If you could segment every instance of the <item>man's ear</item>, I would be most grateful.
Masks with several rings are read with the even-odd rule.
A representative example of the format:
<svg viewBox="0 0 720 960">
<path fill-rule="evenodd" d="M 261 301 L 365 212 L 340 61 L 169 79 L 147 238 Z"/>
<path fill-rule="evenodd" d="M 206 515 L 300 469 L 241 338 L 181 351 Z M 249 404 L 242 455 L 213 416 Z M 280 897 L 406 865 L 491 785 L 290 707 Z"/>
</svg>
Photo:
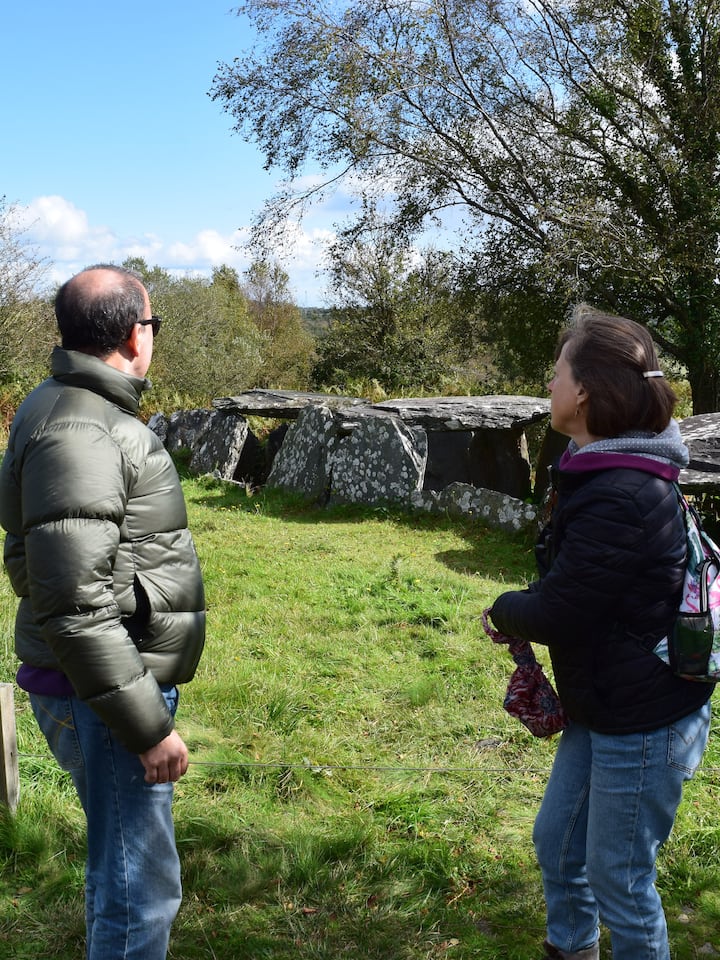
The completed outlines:
<svg viewBox="0 0 720 960">
<path fill-rule="evenodd" d="M 135 359 L 139 355 L 140 351 L 139 337 L 140 337 L 140 324 L 133 324 L 129 335 L 123 346 L 127 349 L 131 359 Z"/>
</svg>

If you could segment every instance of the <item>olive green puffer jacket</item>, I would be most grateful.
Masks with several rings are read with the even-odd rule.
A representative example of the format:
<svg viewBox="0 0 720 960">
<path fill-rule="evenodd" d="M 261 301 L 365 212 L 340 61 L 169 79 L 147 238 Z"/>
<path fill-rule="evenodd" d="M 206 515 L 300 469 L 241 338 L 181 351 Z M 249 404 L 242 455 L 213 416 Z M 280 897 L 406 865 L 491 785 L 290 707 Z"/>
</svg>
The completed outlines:
<svg viewBox="0 0 720 960">
<path fill-rule="evenodd" d="M 203 583 L 187 520 L 185 504 L 175 468 L 160 439 L 136 417 L 141 394 L 149 381 L 126 375 L 96 358 L 77 352 L 54 348 L 51 377 L 30 393 L 17 411 L 0 473 L 0 522 L 6 531 L 4 560 L 13 588 L 20 599 L 16 621 L 15 639 L 18 658 L 30 666 L 60 670 L 69 678 L 79 698 L 87 702 L 130 750 L 141 754 L 172 731 L 173 722 L 158 685 L 185 682 L 192 679 L 203 648 L 205 624 Z"/>
</svg>

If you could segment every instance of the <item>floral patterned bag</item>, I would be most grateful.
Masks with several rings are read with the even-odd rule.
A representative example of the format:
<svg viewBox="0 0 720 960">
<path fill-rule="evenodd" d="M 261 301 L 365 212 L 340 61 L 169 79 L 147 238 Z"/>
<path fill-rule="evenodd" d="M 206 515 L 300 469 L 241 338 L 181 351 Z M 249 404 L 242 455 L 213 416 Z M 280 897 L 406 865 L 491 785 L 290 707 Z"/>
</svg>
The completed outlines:
<svg viewBox="0 0 720 960">
<path fill-rule="evenodd" d="M 503 705 L 507 712 L 518 719 L 537 737 L 547 737 L 559 732 L 567 726 L 568 720 L 557 694 L 536 658 L 530 643 L 519 639 L 505 636 L 490 625 L 488 608 L 483 613 L 482 619 L 484 630 L 493 642 L 507 644 L 511 655 L 516 664 L 516 668 L 510 678 Z"/>
</svg>

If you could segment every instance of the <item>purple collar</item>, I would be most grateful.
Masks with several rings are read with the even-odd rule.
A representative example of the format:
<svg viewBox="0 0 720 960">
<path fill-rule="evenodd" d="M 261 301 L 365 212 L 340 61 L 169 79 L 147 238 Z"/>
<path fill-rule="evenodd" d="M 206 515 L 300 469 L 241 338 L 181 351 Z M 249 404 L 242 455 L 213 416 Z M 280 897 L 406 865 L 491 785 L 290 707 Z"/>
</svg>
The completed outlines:
<svg viewBox="0 0 720 960">
<path fill-rule="evenodd" d="M 571 473 L 579 473 L 621 468 L 638 470 L 649 473 L 669 481 L 677 481 L 681 470 L 677 466 L 651 458 L 630 454 L 608 452 L 588 453 L 576 453 L 572 457 L 566 449 L 560 460 L 559 467 L 561 471 Z"/>
</svg>

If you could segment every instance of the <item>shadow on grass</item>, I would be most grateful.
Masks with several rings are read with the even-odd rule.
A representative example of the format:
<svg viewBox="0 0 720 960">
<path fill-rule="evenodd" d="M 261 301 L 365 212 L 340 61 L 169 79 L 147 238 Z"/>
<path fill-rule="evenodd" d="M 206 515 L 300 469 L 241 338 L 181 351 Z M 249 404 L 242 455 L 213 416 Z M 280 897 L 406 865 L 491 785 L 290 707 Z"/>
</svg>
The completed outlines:
<svg viewBox="0 0 720 960">
<path fill-rule="evenodd" d="M 491 579 L 532 577 L 536 574 L 532 538 L 525 533 L 511 534 L 488 527 L 476 519 L 421 512 L 414 513 L 402 510 L 397 505 L 371 506 L 356 504 L 340 504 L 324 507 L 310 502 L 299 495 L 268 488 L 252 492 L 239 485 L 221 483 L 211 478 L 201 478 L 194 481 L 204 491 L 200 495 L 193 493 L 186 494 L 191 502 L 217 511 L 232 510 L 279 519 L 289 523 L 322 526 L 386 520 L 415 530 L 450 531 L 461 535 L 468 545 L 466 550 L 450 550 L 437 552 L 436 558 L 447 567 L 461 574 L 486 576 Z M 508 561 L 508 547 L 511 543 L 517 547 L 512 558 Z"/>
<path fill-rule="evenodd" d="M 529 917 L 537 900 L 537 879 L 518 866 L 508 870 L 491 857 L 472 862 L 472 876 L 467 875 L 468 855 L 446 844 L 418 840 L 378 845 L 375 827 L 350 818 L 345 828 L 291 827 L 281 832 L 255 829 L 251 824 L 230 832 L 209 820 L 178 823 L 178 845 L 183 863 L 184 901 L 173 931 L 169 957 L 185 960 L 243 960 L 310 958 L 364 960 L 417 960 L 444 956 L 480 960 L 503 956 L 509 960 L 533 957 L 532 949 L 522 945 L 530 925 L 539 930 L 540 917 Z M 27 851 L 7 848 L 7 831 L 1 849 L 0 955 L 8 960 L 75 960 L 83 954 L 82 844 L 55 850 L 62 837 L 53 837 L 50 823 L 46 850 L 34 849 L 22 869 L 14 870 L 10 859 L 25 861 Z"/>
<path fill-rule="evenodd" d="M 323 819 L 316 806 L 256 807 L 248 817 L 241 792 L 231 792 L 218 804 L 209 799 L 205 813 L 191 817 L 182 807 L 177 813 L 177 840 L 183 866 L 184 901 L 171 938 L 170 960 L 338 960 L 498 960 L 537 960 L 543 935 L 543 905 L 538 871 L 527 846 L 468 830 L 463 839 L 444 837 L 424 795 L 379 797 L 369 809 L 336 812 Z M 42 819 L 23 812 L 17 820 L 0 812 L 0 956 L 9 960 L 76 960 L 83 955 L 83 877 L 84 843 L 80 816 L 71 816 L 72 811 L 47 809 Z M 685 846 L 698 843 L 692 830 L 670 846 L 660 877 L 676 960 L 688 960 L 717 947 L 718 873 L 715 857 L 689 857 Z"/>
<path fill-rule="evenodd" d="M 414 827 L 402 828 L 396 808 L 392 815 L 349 812 L 324 822 L 315 815 L 299 823 L 293 821 L 302 811 L 275 812 L 261 826 L 232 817 L 226 802 L 200 817 L 177 816 L 177 840 L 183 866 L 184 900 L 172 934 L 169 957 L 184 960 L 244 960 L 304 958 L 367 960 L 424 960 L 435 957 L 523 960 L 533 957 L 541 923 L 537 914 L 538 879 L 522 862 L 501 862 L 495 853 L 465 849 L 438 836 L 422 838 Z M 39 825 L 23 814 L 16 820 L 0 812 L 0 956 L 9 960 L 76 960 L 84 954 L 83 886 L 84 838 L 77 816 L 66 821 L 48 810 Z M 416 819 L 410 810 L 408 824 Z"/>
<path fill-rule="evenodd" d="M 544 933 L 544 911 L 538 869 L 511 850 L 504 853 L 491 846 L 471 850 L 415 835 L 401 841 L 387 843 L 387 823 L 352 818 L 329 826 L 290 827 L 281 833 L 253 830 L 250 825 L 232 834 L 205 823 L 201 850 L 184 850 L 186 898 L 173 939 L 172 957 L 188 960 L 210 956 L 217 960 L 241 957 L 310 960 L 415 960 L 446 957 L 459 960 L 538 960 Z M 664 881 L 673 950 L 676 960 L 689 960 L 716 944 L 717 872 L 698 869 L 691 881 L 694 903 L 703 902 L 702 914 L 687 907 L 669 874 Z M 607 931 L 603 931 L 603 957 L 610 957 Z"/>
<path fill-rule="evenodd" d="M 350 817 L 334 826 L 290 827 L 277 834 L 248 827 L 231 835 L 205 822 L 201 837 L 181 827 L 186 897 L 174 936 L 172 956 L 189 960 L 209 956 L 222 960 L 239 957 L 297 958 L 403 960 L 448 956 L 454 958 L 530 960 L 541 940 L 542 918 L 538 913 L 538 877 L 525 863 L 500 863 L 495 854 L 473 855 L 439 839 L 407 838 L 387 841 L 382 825 Z"/>
</svg>

